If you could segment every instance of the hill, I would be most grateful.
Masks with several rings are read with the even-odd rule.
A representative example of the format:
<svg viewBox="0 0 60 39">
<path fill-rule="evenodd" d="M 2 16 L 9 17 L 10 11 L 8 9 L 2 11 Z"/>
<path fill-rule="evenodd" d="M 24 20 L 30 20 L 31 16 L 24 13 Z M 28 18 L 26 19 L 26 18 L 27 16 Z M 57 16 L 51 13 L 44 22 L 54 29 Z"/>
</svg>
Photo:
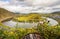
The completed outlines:
<svg viewBox="0 0 60 39">
<path fill-rule="evenodd" d="M 54 12 L 51 14 L 59 14 L 60 16 L 60 11 L 58 12 Z"/>
<path fill-rule="evenodd" d="M 9 12 L 8 10 L 1 8 L 0 9 L 0 22 L 9 18 L 9 19 L 13 17 L 14 17 L 14 16 L 13 12 Z"/>
<path fill-rule="evenodd" d="M 47 14 L 43 14 L 43 16 L 47 17 L 52 18 L 58 21 L 60 25 L 60 12 L 52 12 L 54 13 Z"/>
</svg>

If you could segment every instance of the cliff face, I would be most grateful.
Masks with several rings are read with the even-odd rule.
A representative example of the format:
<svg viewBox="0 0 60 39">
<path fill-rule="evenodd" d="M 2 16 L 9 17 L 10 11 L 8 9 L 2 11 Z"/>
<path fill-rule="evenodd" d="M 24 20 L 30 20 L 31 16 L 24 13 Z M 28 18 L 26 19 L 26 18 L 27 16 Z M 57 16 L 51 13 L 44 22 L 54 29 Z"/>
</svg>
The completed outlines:
<svg viewBox="0 0 60 39">
<path fill-rule="evenodd" d="M 0 8 L 0 22 L 7 19 L 11 18 L 15 15 L 11 12 L 9 12 L 9 11 L 2 8 Z"/>
</svg>

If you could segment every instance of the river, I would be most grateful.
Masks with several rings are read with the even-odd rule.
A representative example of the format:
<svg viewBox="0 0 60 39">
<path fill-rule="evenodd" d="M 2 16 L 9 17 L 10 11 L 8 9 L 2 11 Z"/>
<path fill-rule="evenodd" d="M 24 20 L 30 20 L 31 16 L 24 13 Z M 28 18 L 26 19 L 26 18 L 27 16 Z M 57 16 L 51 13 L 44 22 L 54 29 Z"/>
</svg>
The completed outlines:
<svg viewBox="0 0 60 39">
<path fill-rule="evenodd" d="M 11 27 L 18 26 L 16 27 L 26 28 L 37 27 L 38 23 L 39 22 L 35 23 L 27 23 L 21 22 L 17 22 L 10 20 L 11 21 L 7 21 L 3 22 L 3 24 L 8 26 Z M 49 21 L 51 22 L 47 23 L 51 26 L 54 26 L 58 24 L 59 23 L 55 20 L 50 18 L 45 18 Z"/>
</svg>

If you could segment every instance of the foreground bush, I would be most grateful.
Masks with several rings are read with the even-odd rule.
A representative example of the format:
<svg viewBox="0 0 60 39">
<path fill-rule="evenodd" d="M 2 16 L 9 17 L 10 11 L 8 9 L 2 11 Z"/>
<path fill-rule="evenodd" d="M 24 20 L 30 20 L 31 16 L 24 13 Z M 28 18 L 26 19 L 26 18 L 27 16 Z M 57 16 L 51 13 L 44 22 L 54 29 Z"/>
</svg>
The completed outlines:
<svg viewBox="0 0 60 39">
<path fill-rule="evenodd" d="M 55 26 L 49 26 L 46 24 L 39 24 L 38 26 L 38 30 L 45 39 L 60 39 L 60 26 L 59 25 Z"/>
<path fill-rule="evenodd" d="M 60 39 L 60 25 L 54 26 L 48 26 L 47 23 L 43 23 L 45 24 L 40 24 L 36 25 L 39 27 L 35 28 L 32 28 L 28 29 L 20 28 L 14 27 L 16 28 L 6 27 L 0 24 L 0 39 L 20 39 L 24 36 L 29 33 L 38 32 L 40 33 L 43 38 L 44 36 L 44 39 Z"/>
<path fill-rule="evenodd" d="M 33 28 L 30 28 L 30 29 L 24 29 L 24 28 L 9 28 L 9 29 L 8 28 L 6 29 L 6 28 L 2 28 L 0 29 L 0 39 L 20 39 L 27 34 L 29 33 L 37 32 L 37 30 Z M 7 29 L 8 29 L 8 30 Z"/>
</svg>

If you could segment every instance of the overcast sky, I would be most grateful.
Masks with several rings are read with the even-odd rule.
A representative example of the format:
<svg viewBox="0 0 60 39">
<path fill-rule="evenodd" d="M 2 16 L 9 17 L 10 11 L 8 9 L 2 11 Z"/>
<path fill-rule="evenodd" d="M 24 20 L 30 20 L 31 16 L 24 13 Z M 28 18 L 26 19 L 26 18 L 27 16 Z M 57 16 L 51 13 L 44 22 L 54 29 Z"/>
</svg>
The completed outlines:
<svg viewBox="0 0 60 39">
<path fill-rule="evenodd" d="M 60 0 L 0 0 L 0 8 L 4 8 L 12 12 L 25 13 L 29 13 L 33 12 L 40 13 L 49 13 L 53 12 L 60 11 Z"/>
</svg>

